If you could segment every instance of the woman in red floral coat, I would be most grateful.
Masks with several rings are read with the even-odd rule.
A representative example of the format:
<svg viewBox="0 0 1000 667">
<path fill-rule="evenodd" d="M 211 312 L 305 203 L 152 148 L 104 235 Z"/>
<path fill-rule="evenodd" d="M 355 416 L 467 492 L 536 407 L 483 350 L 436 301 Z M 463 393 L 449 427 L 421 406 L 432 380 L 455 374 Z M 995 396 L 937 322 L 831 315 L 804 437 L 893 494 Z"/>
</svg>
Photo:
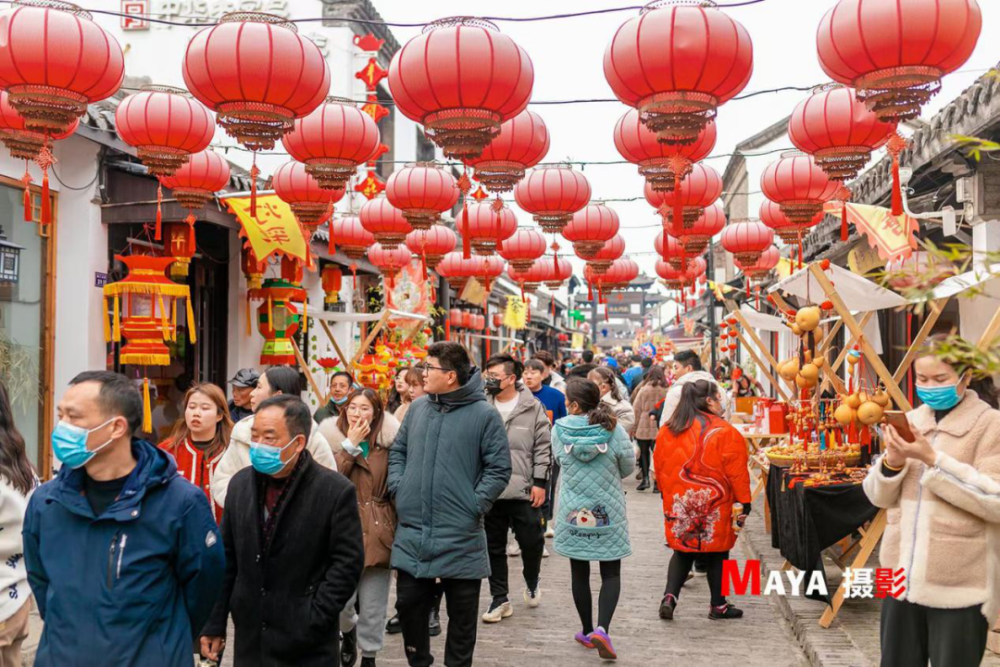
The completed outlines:
<svg viewBox="0 0 1000 667">
<path fill-rule="evenodd" d="M 223 507 L 213 501 L 210 491 L 210 484 L 216 467 L 229 442 L 233 424 L 231 420 L 225 395 L 220 388 L 211 383 L 194 384 L 186 393 L 183 401 L 184 417 L 177 422 L 170 437 L 160 444 L 160 448 L 172 454 L 177 463 L 178 474 L 203 490 L 211 504 L 217 522 L 221 521 Z"/>
<path fill-rule="evenodd" d="M 673 417 L 658 433 L 654 456 L 656 476 L 663 500 L 667 543 L 674 552 L 669 565 L 667 587 L 659 610 L 660 618 L 671 620 L 680 592 L 696 558 L 706 566 L 711 598 L 710 619 L 742 618 L 742 611 L 730 605 L 722 594 L 722 568 L 737 537 L 733 519 L 735 502 L 742 505 L 736 524 L 741 527 L 750 509 L 750 488 L 747 447 L 743 436 L 719 416 L 723 411 L 717 385 L 701 380 L 684 385 L 681 398 Z"/>
</svg>

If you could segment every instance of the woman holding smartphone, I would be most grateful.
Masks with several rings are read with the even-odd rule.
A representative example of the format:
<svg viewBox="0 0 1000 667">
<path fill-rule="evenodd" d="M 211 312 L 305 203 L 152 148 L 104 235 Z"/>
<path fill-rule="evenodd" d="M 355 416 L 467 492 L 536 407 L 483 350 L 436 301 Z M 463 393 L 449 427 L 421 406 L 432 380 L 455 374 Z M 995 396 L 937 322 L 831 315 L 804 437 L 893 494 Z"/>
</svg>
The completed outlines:
<svg viewBox="0 0 1000 667">
<path fill-rule="evenodd" d="M 911 433 L 904 435 L 888 424 L 884 429 L 885 452 L 874 462 L 862 486 L 873 505 L 887 509 L 887 523 L 880 551 L 880 565 L 905 575 L 905 591 L 897 598 L 884 598 L 880 626 L 882 665 L 921 665 L 978 666 L 982 660 L 989 628 L 1000 611 L 1000 413 L 996 409 L 996 389 L 991 380 L 973 380 L 966 369 L 957 368 L 935 356 L 933 350 L 942 337 L 932 337 L 914 362 L 917 395 L 924 405 L 906 414 Z"/>
</svg>

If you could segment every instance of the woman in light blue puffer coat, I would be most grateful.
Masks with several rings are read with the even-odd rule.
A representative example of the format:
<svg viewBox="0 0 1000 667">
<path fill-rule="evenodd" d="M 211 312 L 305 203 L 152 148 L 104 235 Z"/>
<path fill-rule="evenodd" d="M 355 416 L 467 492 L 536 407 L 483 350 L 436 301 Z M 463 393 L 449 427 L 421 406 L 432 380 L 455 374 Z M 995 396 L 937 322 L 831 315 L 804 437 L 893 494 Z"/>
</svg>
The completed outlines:
<svg viewBox="0 0 1000 667">
<path fill-rule="evenodd" d="M 635 454 L 628 435 L 619 424 L 608 403 L 602 402 L 599 388 L 593 381 L 574 377 L 567 382 L 566 399 L 569 416 L 556 422 L 552 437 L 553 453 L 562 470 L 554 544 L 556 552 L 570 559 L 573 597 L 583 628 L 575 636 L 576 641 L 588 648 L 596 648 L 603 659 L 617 659 L 608 631 L 621 591 L 621 559 L 631 554 L 625 496 L 621 481 L 635 470 Z M 598 625 L 594 628 L 590 582 L 590 561 L 599 561 L 602 581 L 598 604 Z"/>
</svg>

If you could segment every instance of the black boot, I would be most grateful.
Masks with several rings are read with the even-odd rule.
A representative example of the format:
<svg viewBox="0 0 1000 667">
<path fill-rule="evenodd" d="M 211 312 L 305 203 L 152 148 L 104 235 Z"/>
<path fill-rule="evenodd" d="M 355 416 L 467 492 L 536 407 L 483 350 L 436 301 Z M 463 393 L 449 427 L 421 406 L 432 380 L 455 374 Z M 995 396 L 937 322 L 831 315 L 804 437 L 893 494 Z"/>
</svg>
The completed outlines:
<svg viewBox="0 0 1000 667">
<path fill-rule="evenodd" d="M 662 600 L 659 609 L 659 617 L 664 620 L 672 620 L 677 603 L 676 598 L 670 594 L 666 594 Z"/>
<path fill-rule="evenodd" d="M 399 634 L 402 632 L 401 624 L 400 623 L 398 613 L 395 615 L 386 622 L 385 630 L 386 634 L 392 635 Z"/>
<path fill-rule="evenodd" d="M 648 476 L 644 476 L 637 487 L 637 491 L 644 491 L 650 488 L 650 484 Z"/>
<path fill-rule="evenodd" d="M 727 603 L 719 607 L 711 606 L 709 615 L 707 616 L 712 620 L 723 620 L 738 619 L 743 617 L 743 611 Z"/>
<path fill-rule="evenodd" d="M 374 657 L 362 657 L 361 666 L 359 667 L 376 667 L 376 662 Z"/>
<path fill-rule="evenodd" d="M 342 667 L 353 667 L 357 660 L 357 636 L 356 627 L 350 631 L 342 633 L 341 648 L 341 663 Z"/>
<path fill-rule="evenodd" d="M 433 608 L 430 613 L 429 622 L 429 636 L 434 637 L 441 635 L 442 630 L 439 613 L 440 615 L 439 609 Z"/>
</svg>

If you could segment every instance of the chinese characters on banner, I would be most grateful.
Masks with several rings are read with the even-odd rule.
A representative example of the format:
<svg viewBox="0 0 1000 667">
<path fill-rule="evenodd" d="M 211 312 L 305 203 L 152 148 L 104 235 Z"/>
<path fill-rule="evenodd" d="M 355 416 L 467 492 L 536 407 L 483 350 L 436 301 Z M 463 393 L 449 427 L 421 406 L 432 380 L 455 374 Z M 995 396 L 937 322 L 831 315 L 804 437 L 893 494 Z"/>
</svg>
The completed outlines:
<svg viewBox="0 0 1000 667">
<path fill-rule="evenodd" d="M 250 215 L 250 197 L 229 197 L 224 200 L 230 211 L 236 215 L 241 224 L 243 231 L 259 261 L 264 261 L 272 254 L 283 254 L 298 259 L 308 265 L 309 261 L 307 242 L 297 221 L 289 206 L 275 195 L 266 195 L 257 197 L 257 213 L 256 218 Z"/>
</svg>

